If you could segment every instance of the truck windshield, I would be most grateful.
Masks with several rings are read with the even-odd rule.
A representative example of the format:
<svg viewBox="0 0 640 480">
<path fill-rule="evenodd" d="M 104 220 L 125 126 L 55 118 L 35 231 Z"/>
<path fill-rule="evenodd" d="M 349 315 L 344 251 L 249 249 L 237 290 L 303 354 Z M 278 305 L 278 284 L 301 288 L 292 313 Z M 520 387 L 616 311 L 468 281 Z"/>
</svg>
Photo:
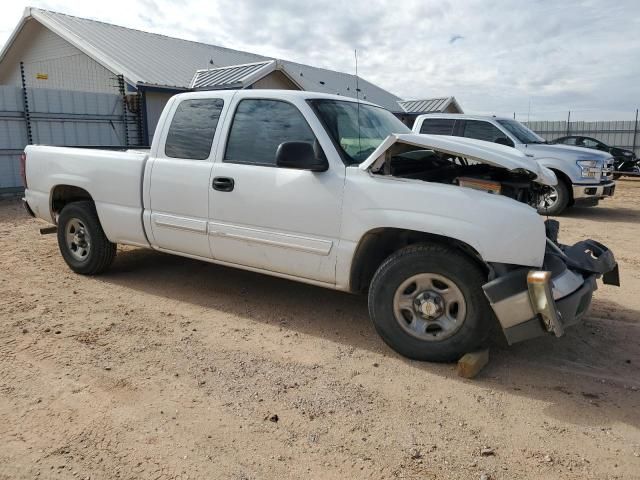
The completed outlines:
<svg viewBox="0 0 640 480">
<path fill-rule="evenodd" d="M 343 157 L 348 164 L 358 164 L 365 160 L 382 142 L 387 136 L 393 133 L 411 133 L 411 130 L 390 112 L 380 107 L 350 101 L 328 100 L 319 99 L 309 101 L 322 121 L 329 134 L 341 151 Z"/>
<path fill-rule="evenodd" d="M 522 124 L 514 120 L 497 120 L 499 124 L 500 124 L 504 127 L 522 143 L 527 144 L 534 144 L 547 143 L 544 139 Z"/>
</svg>

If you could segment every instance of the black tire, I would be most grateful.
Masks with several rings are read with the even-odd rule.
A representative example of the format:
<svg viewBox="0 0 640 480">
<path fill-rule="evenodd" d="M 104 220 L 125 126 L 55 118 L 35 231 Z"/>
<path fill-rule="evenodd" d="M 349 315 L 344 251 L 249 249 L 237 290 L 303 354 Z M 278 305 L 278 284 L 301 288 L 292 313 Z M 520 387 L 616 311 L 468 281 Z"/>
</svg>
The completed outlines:
<svg viewBox="0 0 640 480">
<path fill-rule="evenodd" d="M 102 228 L 93 201 L 80 201 L 68 204 L 63 209 L 58 219 L 57 238 L 60 251 L 67 265 L 76 273 L 87 275 L 95 275 L 103 272 L 109 268 L 116 255 L 117 245 L 109 241 Z M 86 255 L 82 258 L 78 258 L 78 248 L 73 248 L 66 239 L 70 228 L 79 223 L 90 241 L 86 250 Z"/>
<path fill-rule="evenodd" d="M 493 329 L 496 320 L 481 287 L 486 281 L 486 276 L 478 265 L 459 250 L 439 244 L 420 244 L 406 247 L 393 254 L 383 262 L 375 274 L 369 289 L 368 303 L 370 316 L 378 333 L 387 344 L 398 353 L 411 359 L 438 362 L 456 361 L 462 356 L 485 345 Z M 419 274 L 434 274 L 445 277 L 456 285 L 464 298 L 466 314 L 455 332 L 448 337 L 441 340 L 429 340 L 417 338 L 406 331 L 401 325 L 394 312 L 394 296 L 404 282 Z"/>
<path fill-rule="evenodd" d="M 550 205 L 539 204 L 537 210 L 539 214 L 544 215 L 559 216 L 567 207 L 571 200 L 571 195 L 568 187 L 566 183 L 562 178 L 558 178 L 558 184 L 553 187 L 548 187 L 550 191 L 551 191 L 557 195 L 556 200 Z"/>
</svg>

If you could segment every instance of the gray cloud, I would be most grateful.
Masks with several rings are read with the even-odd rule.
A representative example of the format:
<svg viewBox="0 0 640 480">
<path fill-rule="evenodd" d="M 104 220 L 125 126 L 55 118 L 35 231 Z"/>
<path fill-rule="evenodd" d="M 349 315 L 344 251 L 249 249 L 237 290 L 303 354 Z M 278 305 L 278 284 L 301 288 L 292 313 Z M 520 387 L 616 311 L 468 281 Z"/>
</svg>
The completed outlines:
<svg viewBox="0 0 640 480">
<path fill-rule="evenodd" d="M 640 106 L 640 3 L 635 0 L 602 3 L 596 0 L 551 1 L 473 0 L 452 3 L 445 0 L 408 0 L 401 2 L 367 0 L 302 2 L 298 0 L 179 0 L 114 0 L 93 5 L 82 0 L 35 1 L 42 7 L 165 34 L 254 52 L 348 72 L 354 72 L 353 50 L 357 49 L 361 76 L 406 99 L 454 94 L 467 111 L 509 114 L 526 111 L 531 100 L 532 118 L 564 118 L 569 108 L 575 118 L 632 118 L 633 111 Z M 0 22 L 0 29 L 6 37 L 20 16 L 17 6 L 15 16 L 7 14 Z"/>
</svg>

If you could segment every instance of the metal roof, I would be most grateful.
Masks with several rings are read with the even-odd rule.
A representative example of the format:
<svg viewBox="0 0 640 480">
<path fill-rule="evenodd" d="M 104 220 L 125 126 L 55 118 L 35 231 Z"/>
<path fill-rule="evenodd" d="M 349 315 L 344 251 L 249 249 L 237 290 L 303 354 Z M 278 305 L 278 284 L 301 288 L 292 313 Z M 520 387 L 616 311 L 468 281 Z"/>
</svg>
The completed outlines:
<svg viewBox="0 0 640 480">
<path fill-rule="evenodd" d="M 406 113 L 421 113 L 444 112 L 446 108 L 453 104 L 459 113 L 463 113 L 460 106 L 454 97 L 444 97 L 440 98 L 424 99 L 417 100 L 399 101 L 398 103 Z"/>
<path fill-rule="evenodd" d="M 288 76 L 304 90 L 341 95 L 367 101 L 381 106 L 393 112 L 403 112 L 398 104 L 400 98 L 360 77 L 356 79 L 355 75 L 310 66 L 284 60 L 279 60 L 280 67 Z M 356 91 L 356 84 L 360 91 Z"/>
<path fill-rule="evenodd" d="M 131 85 L 147 85 L 184 89 L 188 88 L 195 72 L 199 70 L 268 61 L 277 59 L 251 53 L 132 29 L 106 23 L 35 8 L 27 7 L 21 21 L 0 53 L 0 63 L 27 20 L 36 20 L 114 73 L 123 75 Z M 283 69 L 302 89 L 337 94 L 356 98 L 356 76 L 348 74 L 282 60 L 277 60 Z M 360 77 L 359 82 L 359 97 L 395 111 L 400 111 L 397 102 L 400 98 Z"/>
<path fill-rule="evenodd" d="M 276 64 L 275 60 L 268 61 L 202 70 L 198 70 L 194 76 L 190 84 L 190 88 L 197 89 L 214 89 L 243 88 L 250 85 L 254 82 L 275 70 Z"/>
</svg>

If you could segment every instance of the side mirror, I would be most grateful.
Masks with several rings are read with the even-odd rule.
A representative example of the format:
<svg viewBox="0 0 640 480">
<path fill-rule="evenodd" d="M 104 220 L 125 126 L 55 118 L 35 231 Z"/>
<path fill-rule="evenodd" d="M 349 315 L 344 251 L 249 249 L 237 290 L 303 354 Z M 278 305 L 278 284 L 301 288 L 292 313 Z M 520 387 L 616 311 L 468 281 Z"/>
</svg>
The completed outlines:
<svg viewBox="0 0 640 480">
<path fill-rule="evenodd" d="M 511 147 L 515 147 L 514 142 L 509 139 L 506 137 L 499 137 L 493 142 L 495 143 Z"/>
<path fill-rule="evenodd" d="M 328 170 L 329 165 L 327 160 L 319 145 L 306 142 L 295 142 L 284 142 L 279 145 L 276 154 L 276 165 L 279 167 L 306 170 L 317 172 L 323 172 Z"/>
</svg>

